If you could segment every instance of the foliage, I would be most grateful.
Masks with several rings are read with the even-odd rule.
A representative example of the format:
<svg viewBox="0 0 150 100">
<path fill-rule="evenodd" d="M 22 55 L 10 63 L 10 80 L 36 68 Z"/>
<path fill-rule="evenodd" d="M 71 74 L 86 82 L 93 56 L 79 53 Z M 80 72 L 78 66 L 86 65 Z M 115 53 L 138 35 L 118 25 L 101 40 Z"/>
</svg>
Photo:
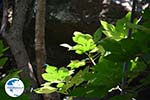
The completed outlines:
<svg viewBox="0 0 150 100">
<path fill-rule="evenodd" d="M 18 74 L 22 71 L 13 69 L 9 71 L 8 70 L 5 74 L 4 72 L 4 76 L 0 76 L 1 80 L 0 81 L 0 88 L 1 86 L 0 93 L 0 97 L 5 99 L 6 100 L 29 100 L 28 96 L 24 94 L 17 98 L 13 98 L 7 95 L 5 91 L 5 84 L 7 81 L 8 80 L 11 78 L 19 78 L 19 75 Z M 3 67 L 6 63 L 8 59 L 7 56 L 6 58 L 4 52 L 9 49 L 5 47 L 2 40 L 0 40 L 0 68 L 3 69 Z"/>
<path fill-rule="evenodd" d="M 128 73 L 126 73 L 128 78 L 126 86 L 126 91 L 127 93 L 123 96 L 119 94 L 114 96 L 109 100 L 130 100 L 135 97 L 139 90 L 144 86 L 150 85 L 150 78 L 148 74 L 142 74 L 146 71 L 149 71 L 150 57 L 150 35 L 149 31 L 150 27 L 146 24 L 148 19 L 150 20 L 147 13 L 150 11 L 149 9 L 144 10 L 143 19 L 147 21 L 143 21 L 142 25 L 137 25 L 138 21 L 136 19 L 133 24 L 129 23 L 130 13 L 126 15 L 123 19 L 118 20 L 115 25 L 108 23 L 104 21 L 100 21 L 103 28 L 100 28 L 95 32 L 93 36 L 89 34 L 84 34 L 80 32 L 74 32 L 73 41 L 77 44 L 73 46 L 66 44 L 61 44 L 61 46 L 67 47 L 69 51 L 72 50 L 79 54 L 86 54 L 87 58 L 80 60 L 73 60 L 66 66 L 70 68 L 65 68 L 63 67 L 59 69 L 56 67 L 47 65 L 46 69 L 46 73 L 42 74 L 43 79 L 48 81 L 41 86 L 43 87 L 33 90 L 37 93 L 46 93 L 59 92 L 70 96 L 85 97 L 91 97 L 104 98 L 108 93 L 114 91 L 112 90 L 117 90 L 122 91 L 121 86 L 121 82 L 123 75 L 122 71 L 122 67 L 125 61 L 128 61 L 129 63 Z M 127 38 L 128 28 L 132 28 L 133 32 L 131 39 Z M 139 76 L 143 76 L 145 78 L 140 78 L 137 85 L 131 85 Z M 104 34 L 106 38 L 102 38 L 102 34 Z M 76 70 L 80 70 L 77 73 Z M 91 64 L 88 63 L 91 62 Z M 55 83 L 55 85 L 52 84 Z"/>
<path fill-rule="evenodd" d="M 5 84 L 7 81 L 8 80 L 11 78 L 19 78 L 19 75 L 18 74 L 22 71 L 18 70 L 12 70 L 7 74 L 9 75 L 7 75 L 1 80 L 0 81 L 0 87 L 2 87 L 0 91 L 0 97 L 5 99 L 6 100 L 29 100 L 29 99 L 28 95 L 24 94 L 17 98 L 13 98 L 7 95 L 5 91 Z"/>
<path fill-rule="evenodd" d="M 5 48 L 2 40 L 0 40 L 0 68 L 2 68 L 4 64 L 5 64 L 8 59 L 7 57 L 4 57 L 4 52 L 9 48 Z"/>
</svg>

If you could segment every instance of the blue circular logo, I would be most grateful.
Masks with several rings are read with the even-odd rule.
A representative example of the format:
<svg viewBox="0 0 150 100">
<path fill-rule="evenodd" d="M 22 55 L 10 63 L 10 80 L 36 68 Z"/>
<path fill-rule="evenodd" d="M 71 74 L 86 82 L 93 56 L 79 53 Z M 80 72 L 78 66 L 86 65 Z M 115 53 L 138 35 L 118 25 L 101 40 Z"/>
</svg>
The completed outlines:
<svg viewBox="0 0 150 100">
<path fill-rule="evenodd" d="M 23 93 L 24 89 L 24 85 L 22 81 L 20 79 L 16 78 L 12 78 L 8 80 L 5 85 L 5 90 L 8 95 L 12 97 L 17 97 L 21 95 Z"/>
</svg>

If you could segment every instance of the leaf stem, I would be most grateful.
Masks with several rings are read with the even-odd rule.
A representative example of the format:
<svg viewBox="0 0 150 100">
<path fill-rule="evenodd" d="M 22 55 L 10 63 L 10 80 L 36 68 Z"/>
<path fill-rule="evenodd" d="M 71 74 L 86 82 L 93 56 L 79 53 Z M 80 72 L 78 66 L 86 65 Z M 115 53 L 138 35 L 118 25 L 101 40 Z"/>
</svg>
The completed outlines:
<svg viewBox="0 0 150 100">
<path fill-rule="evenodd" d="M 128 65 L 129 61 L 125 61 L 123 65 L 123 74 L 121 87 L 122 87 L 121 95 L 125 95 L 126 91 L 125 86 L 126 88 L 127 83 L 128 71 Z M 138 0 L 133 0 L 132 10 L 131 14 L 130 23 L 133 23 L 134 19 L 135 9 L 137 1 Z M 131 39 L 132 32 L 132 28 L 129 28 L 128 33 L 128 37 L 127 38 Z"/>
<path fill-rule="evenodd" d="M 135 9 L 137 1 L 138 0 L 133 0 L 133 2 L 131 14 L 130 23 L 133 23 L 134 21 Z M 132 28 L 129 28 L 128 33 L 128 38 L 131 38 L 132 32 Z"/>
<path fill-rule="evenodd" d="M 95 61 L 94 60 L 90 55 L 91 54 L 85 53 L 89 58 L 94 66 L 96 65 Z"/>
<path fill-rule="evenodd" d="M 121 88 L 122 88 L 121 95 L 125 95 L 125 90 L 127 82 L 128 70 L 128 62 L 124 62 L 123 67 L 123 74 Z"/>
</svg>

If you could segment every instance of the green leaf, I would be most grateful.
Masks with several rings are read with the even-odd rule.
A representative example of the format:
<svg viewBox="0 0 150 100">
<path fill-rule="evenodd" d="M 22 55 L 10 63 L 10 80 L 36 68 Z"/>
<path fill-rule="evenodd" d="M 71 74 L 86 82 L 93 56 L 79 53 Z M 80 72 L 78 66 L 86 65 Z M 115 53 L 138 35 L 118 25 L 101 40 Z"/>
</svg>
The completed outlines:
<svg viewBox="0 0 150 100">
<path fill-rule="evenodd" d="M 67 83 L 63 85 L 65 86 L 63 86 L 61 91 L 64 92 L 71 88 L 71 87 L 80 85 L 82 83 L 85 81 L 84 76 L 84 75 L 88 73 L 89 69 L 87 66 L 83 71 L 81 70 L 75 74 L 76 75 L 72 77 L 70 76 L 66 77 L 65 82 Z"/>
<path fill-rule="evenodd" d="M 116 22 L 116 32 L 119 33 L 120 37 L 120 39 L 128 37 L 127 36 L 128 32 L 128 28 L 126 27 L 126 23 L 130 21 L 129 20 L 125 18 L 123 18 L 119 20 Z"/>
<path fill-rule="evenodd" d="M 117 95 L 109 99 L 110 100 L 134 100 L 132 98 L 135 96 L 132 94 L 127 94 L 125 95 Z"/>
<path fill-rule="evenodd" d="M 89 50 L 85 47 L 87 46 L 81 45 L 76 45 L 74 46 L 73 46 L 72 50 L 76 50 L 74 51 L 78 54 L 82 54 L 86 52 L 87 51 Z"/>
<path fill-rule="evenodd" d="M 42 76 L 44 80 L 52 82 L 59 82 L 63 81 L 66 77 L 70 75 L 70 71 L 69 73 L 68 69 L 64 68 L 63 67 L 58 70 L 56 67 L 51 66 L 47 66 L 46 68 L 46 72 L 48 73 L 43 73 Z"/>
<path fill-rule="evenodd" d="M 100 40 L 102 36 L 102 28 L 98 28 L 94 34 L 93 38 L 94 36 L 94 41 L 96 42 Z"/>
<path fill-rule="evenodd" d="M 118 85 L 119 84 L 120 84 L 122 77 L 122 73 L 119 72 L 122 72 L 122 63 L 111 62 L 111 61 L 105 59 L 101 59 L 101 61 L 95 66 L 94 67 L 94 72 L 89 73 L 85 73 L 83 78 L 86 78 L 83 80 L 89 80 L 87 85 L 85 85 L 83 84 L 84 87 L 79 87 L 79 90 L 78 88 L 72 91 L 71 93 L 72 97 L 74 95 L 79 95 L 87 97 L 95 97 L 102 98 L 107 94 L 108 90 L 109 90 L 114 87 Z M 81 90 L 83 93 L 80 94 Z M 79 91 L 79 94 L 78 93 Z"/>
<path fill-rule="evenodd" d="M 112 24 L 110 24 L 104 21 L 101 21 L 101 24 L 104 30 L 103 31 L 104 34 L 108 37 L 110 37 L 118 41 L 122 39 L 127 37 L 128 30 L 127 23 L 129 23 L 130 18 L 131 14 L 132 13 L 128 13 L 125 17 L 121 19 L 116 22 L 116 27 Z M 137 21 L 136 19 L 134 23 L 137 23 Z"/>
<path fill-rule="evenodd" d="M 85 96 L 86 91 L 88 91 L 88 88 L 80 87 L 75 88 L 72 92 L 71 90 L 71 93 L 68 95 L 71 96 L 76 96 L 81 97 Z"/>
<path fill-rule="evenodd" d="M 0 58 L 7 49 L 8 51 L 8 48 L 5 48 L 2 40 L 0 40 Z"/>
<path fill-rule="evenodd" d="M 63 88 L 63 90 L 67 90 L 73 86 L 76 85 L 77 86 L 85 80 L 82 78 L 82 77 L 84 73 L 82 73 L 81 69 L 76 75 L 72 77 L 72 79 L 65 84 Z"/>
<path fill-rule="evenodd" d="M 115 30 L 115 26 L 111 24 L 109 24 L 105 21 L 100 21 L 102 26 L 105 30 L 106 31 L 103 31 L 106 36 L 108 37 L 112 37 Z"/>
<path fill-rule="evenodd" d="M 44 80 L 49 81 L 57 81 L 57 76 L 53 75 L 55 74 L 43 73 L 42 76 Z"/>
<path fill-rule="evenodd" d="M 136 62 L 132 60 L 131 61 L 131 68 L 129 65 L 128 78 L 129 76 L 128 83 L 129 83 L 133 81 L 133 79 L 137 78 L 141 73 L 145 71 L 146 67 L 146 65 L 142 62 Z"/>
<path fill-rule="evenodd" d="M 86 85 L 86 87 L 84 86 L 75 88 L 72 92 L 71 90 L 71 93 L 68 95 L 73 96 L 75 96 L 84 97 L 88 99 L 89 98 L 93 98 L 91 97 L 96 98 L 103 98 L 107 93 L 108 89 L 104 86 L 94 86 Z"/>
<path fill-rule="evenodd" d="M 43 86 L 45 87 L 38 88 L 33 91 L 39 94 L 47 93 L 45 94 L 49 93 L 52 93 L 57 91 L 57 88 L 52 87 L 48 86 Z"/>
<path fill-rule="evenodd" d="M 148 32 L 150 31 L 150 29 L 141 25 L 139 25 L 133 24 L 128 22 L 127 25 L 128 28 L 131 28 L 135 30 L 136 29 Z"/>
<path fill-rule="evenodd" d="M 120 44 L 123 51 L 124 51 L 124 56 L 125 54 L 127 58 L 125 59 L 131 59 L 135 57 L 136 57 L 136 55 L 141 53 L 141 47 L 138 45 L 136 40 L 132 39 L 121 39 L 123 40 L 119 41 Z"/>
<path fill-rule="evenodd" d="M 106 52 L 104 55 L 105 58 L 112 61 L 122 62 L 128 60 L 128 59 L 132 59 L 136 57 L 137 55 L 142 53 L 141 51 L 142 49 L 140 45 L 138 44 L 137 40 L 133 39 L 123 39 L 118 42 L 112 39 L 108 38 L 104 39 L 100 42 L 100 45 L 102 45 Z"/>
<path fill-rule="evenodd" d="M 48 73 L 56 73 L 57 72 L 57 68 L 54 66 L 48 66 L 50 65 L 47 66 L 45 71 Z"/>
<path fill-rule="evenodd" d="M 84 81 L 83 76 L 84 72 L 83 74 L 83 71 L 80 70 L 72 79 L 71 81 L 74 82 L 75 85 L 77 86 L 83 82 Z"/>
<path fill-rule="evenodd" d="M 4 45 L 2 40 L 0 40 L 0 50 L 1 52 L 4 48 Z"/>
<path fill-rule="evenodd" d="M 86 40 L 89 40 L 93 38 L 90 34 L 84 34 L 80 32 L 74 32 L 73 42 L 74 41 L 76 43 L 80 44 L 84 44 L 88 41 Z"/>
<path fill-rule="evenodd" d="M 51 84 L 55 82 L 45 82 L 45 83 L 40 86 L 42 86 L 46 87 L 51 85 Z"/>
<path fill-rule="evenodd" d="M 100 21 L 102 26 L 103 26 L 103 28 L 107 31 L 113 32 L 113 31 L 115 28 L 115 26 L 111 24 L 109 24 L 105 21 Z M 111 36 L 111 34 L 108 34 L 108 36 Z"/>
<path fill-rule="evenodd" d="M 124 31 L 120 31 L 120 28 L 122 28 L 123 27 L 124 30 L 124 26 L 122 25 L 121 27 L 120 24 L 122 24 L 122 22 L 121 22 L 122 20 L 120 22 L 117 23 L 117 27 L 114 26 L 113 24 L 108 24 L 107 22 L 104 21 L 101 21 L 102 26 L 104 29 L 103 32 L 106 36 L 114 39 L 118 41 L 126 36 L 127 33 L 125 33 Z M 118 24 L 119 24 L 119 25 Z M 119 26 L 119 27 L 118 27 Z M 122 29 L 121 29 L 122 30 Z M 119 30 L 119 31 L 118 31 Z"/>
<path fill-rule="evenodd" d="M 99 98 L 103 98 L 106 94 L 107 96 L 108 89 L 109 88 L 104 85 L 94 86 L 90 86 L 89 84 L 88 89 L 90 89 L 90 90 L 86 92 L 86 96 L 84 97 L 88 97 Z"/>
<path fill-rule="evenodd" d="M 92 84 L 95 85 L 105 85 L 110 88 L 114 88 L 113 87 L 118 85 L 121 80 L 122 74 L 123 73 L 119 73 L 122 71 L 122 63 L 113 62 L 105 59 L 101 59 L 101 61 L 94 67 L 95 69 L 95 73 L 94 73 L 96 77 L 95 78 L 93 82 L 92 80 Z"/>
<path fill-rule="evenodd" d="M 57 88 L 60 88 L 64 86 L 64 83 L 58 83 L 57 86 Z"/>
<path fill-rule="evenodd" d="M 79 32 L 75 32 L 74 35 L 76 36 L 73 37 L 73 41 L 78 44 L 76 44 L 76 45 L 72 47 L 72 50 L 76 50 L 74 51 L 78 54 L 82 54 L 87 52 L 96 48 L 96 45 L 94 41 L 92 36 L 88 34 L 83 34 Z"/>
<path fill-rule="evenodd" d="M 76 60 L 72 60 L 71 63 L 66 67 L 71 67 L 71 69 L 79 68 L 80 67 L 85 65 L 85 63 L 86 65 L 85 60 L 80 60 L 82 61 Z"/>
<path fill-rule="evenodd" d="M 23 71 L 19 70 L 15 70 L 15 71 L 8 72 L 10 73 L 1 80 L 0 81 L 0 86 L 3 86 L 6 82 L 8 80 L 11 78 L 19 78 L 19 74 Z"/>
<path fill-rule="evenodd" d="M 131 13 L 132 12 L 128 12 L 125 16 L 124 19 L 126 19 L 126 21 L 130 21 Z"/>
<path fill-rule="evenodd" d="M 5 100 L 30 100 L 29 95 L 25 93 L 24 93 L 20 96 L 16 98 L 10 97 L 10 96 L 6 94 L 5 88 L 3 88 L 6 86 L 3 86 L 2 88 L 1 86 L 0 93 L 0 98 L 2 99 L 3 98 Z"/>
<path fill-rule="evenodd" d="M 56 75 L 58 75 L 58 79 L 62 81 L 65 80 L 66 77 L 70 75 L 69 71 L 65 68 L 61 68 L 58 70 L 58 74 Z"/>
<path fill-rule="evenodd" d="M 7 57 L 3 57 L 5 58 L 1 58 L 0 61 L 0 67 L 1 67 L 5 64 L 8 59 Z"/>
<path fill-rule="evenodd" d="M 143 52 L 147 52 L 149 55 L 150 48 L 150 44 L 149 46 L 150 42 L 149 44 L 150 38 L 149 39 L 150 35 L 150 34 L 145 32 L 137 32 L 133 34 L 133 38 L 134 38 L 136 42 L 136 46 L 137 44 L 138 46 Z"/>
<path fill-rule="evenodd" d="M 150 8 L 146 8 L 144 11 L 143 15 L 142 13 L 144 19 L 150 19 L 149 15 L 150 17 Z"/>
<path fill-rule="evenodd" d="M 118 44 L 120 43 L 115 40 L 110 38 L 107 38 L 103 39 L 100 43 L 101 47 L 102 45 L 105 51 L 104 55 L 103 56 L 107 59 L 113 61 L 121 62 L 125 60 L 126 56 L 122 56 L 124 55 L 124 51 L 122 49 L 120 44 Z"/>
<path fill-rule="evenodd" d="M 144 11 L 143 15 L 142 13 L 143 17 L 143 22 L 142 23 L 144 24 L 141 24 L 145 27 L 150 28 L 150 23 L 149 25 L 150 21 L 150 16 L 149 18 L 150 14 L 150 8 L 146 8 Z"/>
<path fill-rule="evenodd" d="M 108 51 L 112 53 L 115 52 L 122 52 L 122 50 L 120 44 L 115 40 L 110 38 L 106 38 L 104 39 L 100 42 L 100 46 L 101 44 L 105 50 L 106 51 Z"/>
</svg>

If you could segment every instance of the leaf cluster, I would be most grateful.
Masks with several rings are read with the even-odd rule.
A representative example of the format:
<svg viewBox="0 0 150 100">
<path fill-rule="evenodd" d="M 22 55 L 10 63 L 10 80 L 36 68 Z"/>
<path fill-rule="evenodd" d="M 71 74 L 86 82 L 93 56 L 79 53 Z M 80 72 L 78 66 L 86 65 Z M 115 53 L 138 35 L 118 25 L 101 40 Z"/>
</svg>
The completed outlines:
<svg viewBox="0 0 150 100">
<path fill-rule="evenodd" d="M 150 28 L 146 20 L 150 20 L 148 16 L 149 16 L 148 11 L 149 13 L 150 9 L 146 9 L 143 14 L 143 18 L 146 22 L 145 21 L 140 25 L 138 25 L 138 21 L 136 18 L 133 24 L 129 23 L 130 16 L 131 14 L 129 13 L 123 18 L 117 21 L 115 25 L 108 23 L 104 21 L 100 21 L 102 27 L 98 28 L 98 30 L 92 35 L 88 34 L 84 34 L 80 32 L 74 32 L 73 41 L 76 43 L 73 47 L 68 44 L 61 44 L 61 46 L 67 47 L 69 51 L 72 50 L 79 54 L 86 54 L 88 57 L 81 60 L 72 60 L 68 66 L 64 68 L 64 67 L 59 69 L 53 66 L 47 66 L 46 73 L 42 74 L 43 79 L 47 81 L 46 83 L 41 86 L 44 86 L 35 90 L 36 93 L 46 93 L 59 92 L 70 96 L 85 97 L 91 97 L 104 98 L 110 92 L 114 90 L 119 90 L 121 93 L 122 89 L 121 84 L 124 72 L 123 74 L 122 69 L 124 62 L 129 61 L 129 66 L 127 74 L 127 78 L 128 78 L 126 86 L 126 95 L 122 96 L 119 94 L 114 96 L 109 100 L 130 100 L 135 97 L 139 90 L 144 86 L 150 85 L 150 76 L 144 74 L 145 78 L 141 78 L 138 85 L 134 86 L 131 85 L 137 77 L 143 76 L 144 71 L 149 71 L 150 59 L 150 35 L 149 30 Z M 133 31 L 131 38 L 127 38 L 129 28 L 131 28 Z M 77 73 L 74 73 L 76 69 L 81 69 Z M 52 86 L 53 82 L 58 84 L 56 86 Z M 101 38 L 102 34 L 104 34 L 106 38 Z M 90 64 L 86 62 L 92 62 Z M 79 68 L 85 66 L 82 69 Z"/>
</svg>

